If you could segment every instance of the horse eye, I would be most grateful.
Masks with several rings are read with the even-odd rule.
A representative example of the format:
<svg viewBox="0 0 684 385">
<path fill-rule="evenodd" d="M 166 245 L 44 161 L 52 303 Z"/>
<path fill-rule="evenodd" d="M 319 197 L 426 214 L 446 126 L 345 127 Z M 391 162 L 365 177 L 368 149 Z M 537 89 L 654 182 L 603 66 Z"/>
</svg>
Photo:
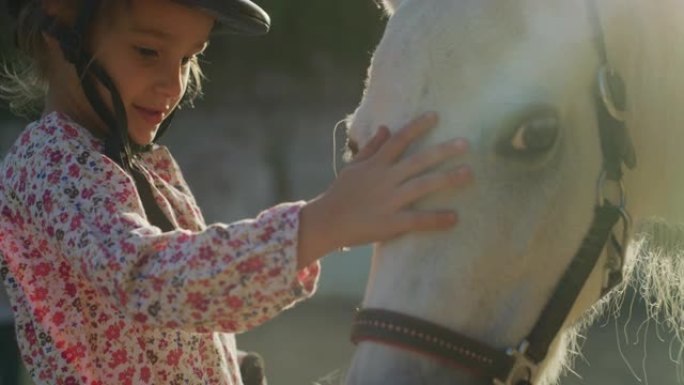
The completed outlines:
<svg viewBox="0 0 684 385">
<path fill-rule="evenodd" d="M 551 111 L 544 111 L 535 114 L 525 120 L 515 128 L 511 134 L 501 141 L 498 150 L 502 155 L 522 157 L 533 157 L 537 155 L 541 155 L 551 150 L 556 142 L 559 132 L 559 120 L 556 114 Z"/>
</svg>

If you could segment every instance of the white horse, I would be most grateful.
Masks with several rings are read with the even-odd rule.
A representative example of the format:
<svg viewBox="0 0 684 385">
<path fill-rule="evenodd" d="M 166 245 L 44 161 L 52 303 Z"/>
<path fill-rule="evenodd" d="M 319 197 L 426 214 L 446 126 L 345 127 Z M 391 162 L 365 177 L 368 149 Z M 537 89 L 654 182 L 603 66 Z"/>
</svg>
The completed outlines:
<svg viewBox="0 0 684 385">
<path fill-rule="evenodd" d="M 472 145 L 465 162 L 472 167 L 476 183 L 464 190 L 434 195 L 419 204 L 423 209 L 452 207 L 459 212 L 460 224 L 452 231 L 411 234 L 375 247 L 363 308 L 389 310 L 432 322 L 503 353 L 519 346 L 528 337 L 591 225 L 598 196 L 620 201 L 611 182 L 599 183 L 603 160 L 594 94 L 598 69 L 607 62 L 623 78 L 627 97 L 624 118 L 639 163 L 632 171 L 624 167 L 624 192 L 637 230 L 630 232 L 624 282 L 611 295 L 635 280 L 654 312 L 663 313 L 676 334 L 683 317 L 684 269 L 679 258 L 684 248 L 679 224 L 684 223 L 684 0 L 596 0 L 599 19 L 592 21 L 589 3 L 582 0 L 383 0 L 389 18 L 383 38 L 373 55 L 363 100 L 348 122 L 349 140 L 363 146 L 382 122 L 396 128 L 423 111 L 438 111 L 441 121 L 420 146 L 465 136 Z M 359 340 L 346 381 L 348 385 L 412 384 L 449 385 L 493 384 L 493 376 L 406 345 L 372 337 Z M 607 253 L 603 253 L 537 370 L 513 380 L 499 379 L 500 383 L 517 385 L 520 378 L 536 385 L 555 383 L 567 361 L 578 326 L 596 307 L 606 276 Z M 605 59 L 596 47 L 605 42 Z M 422 334 L 405 327 L 404 333 Z M 611 191 L 597 191 L 598 184 Z"/>
</svg>

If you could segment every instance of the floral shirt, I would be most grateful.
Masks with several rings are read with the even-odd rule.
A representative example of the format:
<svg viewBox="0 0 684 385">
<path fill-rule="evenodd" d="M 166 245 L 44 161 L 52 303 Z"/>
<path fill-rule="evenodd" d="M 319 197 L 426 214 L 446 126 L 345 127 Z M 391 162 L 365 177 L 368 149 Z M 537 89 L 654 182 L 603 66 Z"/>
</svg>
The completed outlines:
<svg viewBox="0 0 684 385">
<path fill-rule="evenodd" d="M 174 160 L 164 146 L 141 155 L 141 162 L 158 204 L 179 230 L 164 233 L 148 223 L 133 181 L 117 164 L 103 154 L 103 143 L 63 114 L 54 112 L 29 125 L 10 150 L 0 168 L 0 273 L 9 294 L 15 315 L 18 339 L 24 362 L 36 384 L 241 384 L 234 336 L 268 320 L 298 300 L 313 294 L 319 274 L 318 263 L 297 271 L 296 260 L 299 203 L 283 204 L 262 212 L 257 218 L 229 224 L 206 224 Z"/>
</svg>

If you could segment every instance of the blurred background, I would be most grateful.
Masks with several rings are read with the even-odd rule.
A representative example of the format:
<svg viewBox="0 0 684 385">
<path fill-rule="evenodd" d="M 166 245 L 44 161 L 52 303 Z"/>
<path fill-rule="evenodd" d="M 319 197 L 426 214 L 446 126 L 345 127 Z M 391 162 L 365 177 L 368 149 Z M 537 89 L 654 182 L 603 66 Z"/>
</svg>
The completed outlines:
<svg viewBox="0 0 684 385">
<path fill-rule="evenodd" d="M 354 110 L 361 96 L 365 72 L 374 47 L 380 38 L 386 20 L 377 4 L 371 0 L 336 1 L 324 0 L 260 0 L 272 17 L 272 31 L 268 36 L 256 38 L 224 37 L 214 40 L 203 59 L 206 76 L 205 96 L 194 108 L 180 111 L 163 141 L 175 155 L 208 221 L 229 222 L 256 215 L 260 210 L 282 201 L 313 198 L 327 187 L 334 177 L 333 166 L 344 146 L 344 129 L 333 132 L 337 123 Z M 360 303 L 365 285 L 371 251 L 368 246 L 325 257 L 318 295 L 256 329 L 237 338 L 241 349 L 259 351 L 265 357 L 270 385 L 337 384 L 347 366 L 353 350 L 348 334 L 355 307 Z M 648 384 L 676 384 L 677 365 L 669 359 L 681 349 L 666 333 L 658 332 L 655 322 L 646 323 L 642 304 L 637 302 L 618 319 L 601 320 L 590 330 L 575 371 L 562 379 L 564 385 L 592 384 L 615 385 Z M 11 116 L 6 106 L 0 105 L 0 157 L 4 154 L 27 121 Z M 5 338 L 0 347 L 0 365 L 6 371 L 19 367 L 20 384 L 31 383 L 16 360 L 10 342 Z M 0 17 L 0 54 L 5 61 L 12 56 L 12 38 L 5 14 Z M 0 332 L 11 330 L 11 317 L 0 293 Z M 0 377 L 0 385 L 16 385 L 9 377 Z"/>
</svg>

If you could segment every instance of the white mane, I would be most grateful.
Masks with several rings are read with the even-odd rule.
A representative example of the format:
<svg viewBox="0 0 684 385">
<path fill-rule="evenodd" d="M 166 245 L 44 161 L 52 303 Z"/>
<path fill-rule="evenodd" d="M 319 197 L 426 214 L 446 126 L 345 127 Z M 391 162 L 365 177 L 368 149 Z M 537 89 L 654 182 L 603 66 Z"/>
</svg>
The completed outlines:
<svg viewBox="0 0 684 385">
<path fill-rule="evenodd" d="M 512 3 L 504 0 L 383 0 L 387 11 L 392 16 L 372 62 L 364 98 L 350 122 L 349 137 L 362 145 L 381 122 L 396 128 L 422 110 L 438 110 L 442 122 L 423 145 L 462 135 L 472 142 L 473 153 L 465 162 L 473 167 L 477 186 L 468 191 L 430 197 L 420 207 L 455 207 L 463 218 L 457 229 L 447 233 L 413 234 L 376 248 L 364 306 L 386 308 L 429 319 L 497 347 L 514 346 L 530 329 L 563 270 L 587 230 L 596 193 L 595 182 L 601 162 L 590 92 L 598 62 L 583 1 L 526 0 Z M 609 60 L 626 81 L 628 98 L 628 129 L 635 144 L 639 163 L 638 168 L 625 174 L 629 208 L 640 227 L 630 247 L 626 285 L 634 285 L 646 299 L 652 316 L 660 315 L 679 337 L 684 315 L 684 233 L 677 224 L 684 224 L 684 72 L 684 5 L 675 0 L 598 0 Z M 516 111 L 539 101 L 557 107 L 563 126 L 562 141 L 553 158 L 540 161 L 535 165 L 506 161 L 490 151 L 491 143 Z M 436 383 L 471 383 L 408 353 L 373 344 L 361 344 L 350 373 L 350 384 L 372 384 L 379 371 L 420 369 L 422 377 L 429 372 Z M 588 283 L 545 362 L 545 370 L 534 384 L 555 384 L 569 351 L 575 351 L 577 327 L 597 298 L 602 274 L 597 270 Z"/>
</svg>

